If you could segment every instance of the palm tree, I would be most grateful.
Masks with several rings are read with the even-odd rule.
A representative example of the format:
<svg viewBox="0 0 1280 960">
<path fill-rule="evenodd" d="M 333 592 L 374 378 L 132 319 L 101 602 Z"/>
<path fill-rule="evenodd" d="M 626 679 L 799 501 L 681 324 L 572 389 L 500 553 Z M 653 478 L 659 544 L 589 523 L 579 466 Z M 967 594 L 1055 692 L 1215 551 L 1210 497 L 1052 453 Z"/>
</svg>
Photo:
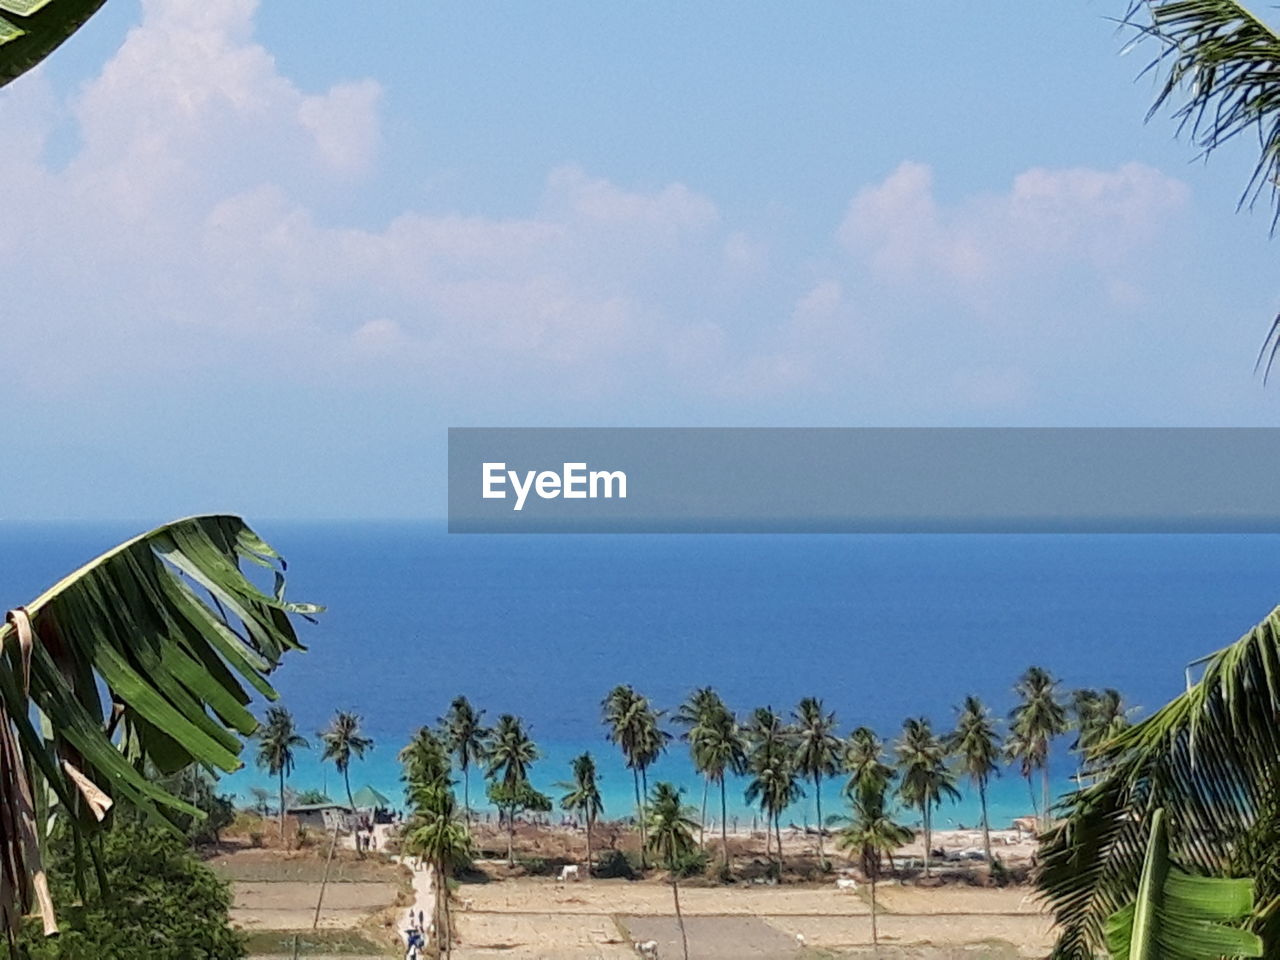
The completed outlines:
<svg viewBox="0 0 1280 960">
<path fill-rule="evenodd" d="M 502 788 L 505 801 L 508 832 L 508 863 L 514 865 L 514 822 L 517 799 L 522 789 L 529 787 L 529 771 L 532 765 L 540 756 L 540 751 L 527 732 L 521 719 L 511 714 L 503 714 L 491 732 L 485 751 L 487 766 L 486 776 Z"/>
<path fill-rule="evenodd" d="M 278 777 L 279 813 L 279 827 L 281 841 L 285 836 L 285 784 L 295 765 L 295 750 L 309 749 L 310 743 L 297 732 L 293 717 L 287 709 L 277 706 L 268 707 L 264 722 L 255 735 L 258 743 L 257 764 L 270 774 Z"/>
<path fill-rule="evenodd" d="M 921 812 L 924 840 L 924 875 L 929 876 L 932 845 L 932 810 L 941 805 L 944 798 L 958 800 L 960 795 L 955 787 L 955 776 L 946 766 L 947 751 L 943 743 L 933 732 L 926 718 L 912 718 L 904 722 L 902 735 L 895 746 L 900 776 L 899 794 L 903 801 Z"/>
<path fill-rule="evenodd" d="M 349 805 L 354 809 L 349 777 L 350 764 L 353 758 L 359 759 L 374 746 L 373 740 L 362 735 L 360 731 L 360 716 L 352 712 L 337 711 L 328 728 L 319 734 L 325 744 L 321 760 L 333 760 L 335 767 L 343 777 Z"/>
<path fill-rule="evenodd" d="M 573 781 L 569 782 L 562 782 L 556 785 L 568 791 L 561 799 L 561 806 L 563 810 L 580 814 L 585 821 L 586 835 L 585 859 L 588 878 L 592 871 L 592 834 L 594 823 L 604 809 L 599 790 L 598 774 L 594 760 L 589 752 L 585 752 L 572 760 Z"/>
<path fill-rule="evenodd" d="M 768 707 L 755 709 L 749 727 L 748 741 L 750 746 L 747 762 L 747 771 L 751 776 L 743 796 L 748 804 L 757 804 L 766 820 L 766 839 L 772 823 L 777 849 L 777 869 L 780 877 L 783 867 L 780 819 L 782 812 L 803 795 L 795 771 L 792 732 L 784 726 L 779 716 Z M 766 856 L 770 846 L 766 841 Z"/>
<path fill-rule="evenodd" d="M 1240 200 L 1252 204 L 1265 191 L 1271 194 L 1274 228 L 1280 220 L 1280 125 L 1276 119 L 1280 103 L 1280 77 L 1274 67 L 1280 60 L 1280 34 L 1241 3 L 1230 0 L 1131 0 L 1126 22 L 1163 49 L 1146 69 L 1163 77 L 1148 118 L 1165 106 L 1173 106 L 1179 132 L 1186 132 L 1204 157 L 1229 141 L 1251 139 L 1236 136 L 1244 132 L 1256 135 L 1259 152 L 1256 166 Z M 1257 359 L 1268 374 L 1280 350 L 1280 317 L 1275 318 Z"/>
<path fill-rule="evenodd" d="M 642 867 L 647 856 L 647 844 L 645 840 L 646 821 L 644 799 L 648 792 L 647 771 L 665 749 L 672 735 L 661 729 L 660 723 L 662 714 L 651 706 L 648 700 L 628 685 L 618 685 L 603 700 L 603 721 L 608 728 L 608 738 L 622 750 L 627 765 L 632 771 L 635 791 L 638 823 L 641 835 Z"/>
<path fill-rule="evenodd" d="M 1105 744 L 1129 727 L 1131 710 L 1125 707 L 1122 694 L 1112 687 L 1095 693 L 1091 701 L 1085 724 L 1080 728 L 1076 746 L 1083 755 L 1085 762 L 1092 766 L 1092 757 Z"/>
<path fill-rule="evenodd" d="M 448 877 L 453 871 L 469 862 L 472 850 L 471 836 L 464 822 L 458 819 L 454 795 L 446 780 L 419 781 L 411 789 L 411 801 L 414 809 L 404 845 L 405 852 L 426 861 L 432 871 L 435 898 L 433 927 L 443 956 L 451 956 L 453 939 L 449 900 Z"/>
<path fill-rule="evenodd" d="M 825 712 L 822 700 L 811 697 L 802 699 L 793 715 L 795 721 L 795 766 L 798 774 L 811 779 L 814 785 L 817 821 L 819 865 L 825 869 L 826 865 L 823 844 L 824 830 L 821 799 L 821 782 L 824 777 L 834 776 L 837 771 L 837 762 L 840 755 L 841 743 L 835 732 L 837 725 L 835 712 Z"/>
<path fill-rule="evenodd" d="M 709 781 L 717 784 L 720 792 L 721 810 L 722 857 L 725 870 L 729 867 L 730 859 L 727 837 L 727 796 L 726 773 L 744 774 L 747 768 L 746 741 L 734 715 L 722 703 L 720 709 L 711 711 L 691 732 L 695 763 Z M 704 820 L 705 824 L 705 802 L 704 798 Z"/>
<path fill-rule="evenodd" d="M 699 845 L 705 849 L 705 831 L 708 794 L 712 778 L 700 762 L 696 731 L 706 728 L 709 719 L 728 710 L 721 698 L 711 686 L 695 689 L 672 717 L 675 723 L 685 728 L 683 738 L 690 744 L 690 753 L 695 769 L 704 777 L 699 834 Z"/>
<path fill-rule="evenodd" d="M 0 820 L 17 828 L 0 832 L 0 853 L 15 895 L 0 924 L 11 935 L 18 917 L 39 911 L 48 934 L 57 931 L 56 912 L 46 884 L 41 853 L 53 815 L 63 820 L 76 838 L 96 834 L 112 804 L 128 805 L 148 822 L 181 821 L 189 809 L 147 777 L 148 769 L 171 773 L 197 763 L 210 770 L 237 770 L 243 742 L 258 726 L 245 685 L 274 700 L 268 677 L 288 651 L 302 649 L 289 615 L 310 616 L 323 608 L 284 601 L 283 561 L 239 516 L 196 516 L 166 524 L 117 546 L 73 572 L 26 605 L 11 608 L 0 629 L 0 769 Z M 239 566 L 245 560 L 277 570 L 277 589 L 266 594 L 244 576 Z M 15 49 L 5 44 L 1 59 Z M 11 66 L 0 62 L 0 77 Z M 40 808 L 31 816 L 32 797 Z M 110 798 L 98 785 L 110 785 Z"/>
<path fill-rule="evenodd" d="M 1053 915 L 1059 938 L 1054 955 L 1065 960 L 1088 960 L 1106 949 L 1104 932 L 1113 910 L 1137 898 L 1149 839 L 1155 832 L 1155 810 L 1164 809 L 1169 848 L 1184 871 L 1208 877 L 1254 877 L 1255 905 L 1248 923 L 1273 953 L 1280 940 L 1280 876 L 1276 853 L 1280 846 L 1280 686 L 1280 606 L 1242 638 L 1207 658 L 1201 679 L 1150 716 L 1101 743 L 1089 758 L 1097 780 L 1072 792 L 1062 801 L 1061 816 L 1042 839 L 1036 882 Z"/>
<path fill-rule="evenodd" d="M 419 728 L 410 742 L 400 751 L 398 758 L 405 770 L 403 777 L 410 793 L 418 786 L 448 782 L 451 768 L 448 752 L 444 742 L 431 728 L 424 726 Z"/>
<path fill-rule="evenodd" d="M 871 914 L 873 945 L 878 945 L 877 908 L 877 885 L 882 869 L 882 856 L 888 856 L 892 865 L 892 852 L 914 839 L 912 831 L 894 821 L 886 807 L 886 797 L 889 781 L 888 776 L 882 776 L 880 768 L 889 769 L 881 765 L 868 767 L 849 793 L 852 809 L 850 816 L 837 818 L 848 824 L 837 836 L 837 847 L 856 852 L 863 874 L 871 884 Z"/>
<path fill-rule="evenodd" d="M 482 724 L 484 710 L 476 711 L 465 696 L 457 696 L 451 703 L 448 713 L 440 720 L 448 750 L 456 757 L 463 776 L 464 792 L 464 811 L 466 822 L 470 826 L 471 808 L 469 797 L 469 771 L 472 765 L 482 762 L 484 753 L 484 744 L 489 732 Z"/>
<path fill-rule="evenodd" d="M 696 825 L 689 815 L 692 811 L 683 805 L 679 791 L 671 783 L 661 782 L 655 785 L 649 817 L 647 847 L 668 872 L 672 886 L 675 911 L 681 933 L 684 959 L 689 959 L 688 942 L 679 897 L 679 872 L 695 850 L 692 830 Z"/>
<path fill-rule="evenodd" d="M 883 743 L 870 728 L 864 726 L 855 729 L 845 743 L 842 758 L 843 770 L 850 775 L 843 791 L 852 799 L 868 784 L 888 784 L 894 771 L 883 760 Z"/>
<path fill-rule="evenodd" d="M 1050 752 L 1053 739 L 1068 730 L 1067 711 L 1057 697 L 1057 681 L 1043 668 L 1032 666 L 1020 678 L 1014 690 L 1021 700 L 1010 713 L 1011 740 L 1006 744 L 1006 754 L 1020 762 L 1022 771 L 1029 784 L 1033 772 L 1039 769 L 1042 779 L 1042 802 L 1038 813 L 1047 823 L 1052 800 L 1050 786 Z"/>
<path fill-rule="evenodd" d="M 990 712 L 977 696 L 967 696 L 960 710 L 956 729 L 947 740 L 948 751 L 959 759 L 961 771 L 978 790 L 982 814 L 984 850 L 988 863 L 992 863 L 987 800 L 987 786 L 990 776 L 998 773 L 998 760 L 1001 753 L 999 741 Z"/>
</svg>

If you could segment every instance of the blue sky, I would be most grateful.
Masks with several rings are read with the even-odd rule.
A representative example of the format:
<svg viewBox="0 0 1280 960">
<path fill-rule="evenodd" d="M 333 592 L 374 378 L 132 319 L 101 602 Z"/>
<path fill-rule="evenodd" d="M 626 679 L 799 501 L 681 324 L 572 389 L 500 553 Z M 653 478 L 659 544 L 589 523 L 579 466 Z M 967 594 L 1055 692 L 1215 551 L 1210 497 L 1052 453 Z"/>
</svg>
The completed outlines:
<svg viewBox="0 0 1280 960">
<path fill-rule="evenodd" d="M 446 427 L 487 425 L 1275 425 L 1280 386 L 1263 389 L 1251 365 L 1280 297 L 1267 211 L 1234 212 L 1254 159 L 1243 142 L 1202 165 L 1165 116 L 1143 124 L 1154 86 L 1136 77 L 1152 50 L 1126 54 L 1113 22 L 1126 0 L 1043 7 L 1025 4 L 810 5 L 378 2 L 360 11 L 325 0 L 115 0 L 42 69 L 0 91 L 0 174 L 6 190 L 0 244 L 7 368 L 0 414 L 9 468 L 0 479 L 0 519 L 148 518 L 225 508 L 257 518 L 438 516 L 442 511 Z"/>
</svg>

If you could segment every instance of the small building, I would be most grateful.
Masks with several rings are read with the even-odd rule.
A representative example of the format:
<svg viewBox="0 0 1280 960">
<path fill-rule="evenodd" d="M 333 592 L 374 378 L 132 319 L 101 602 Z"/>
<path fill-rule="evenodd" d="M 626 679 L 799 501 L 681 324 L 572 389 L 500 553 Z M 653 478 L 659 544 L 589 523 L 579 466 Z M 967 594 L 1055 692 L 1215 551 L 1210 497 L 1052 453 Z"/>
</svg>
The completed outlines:
<svg viewBox="0 0 1280 960">
<path fill-rule="evenodd" d="M 328 832 L 336 829 L 349 829 L 355 811 L 345 804 L 326 802 L 311 804 L 300 804 L 287 808 L 286 815 L 295 818 L 300 827 L 322 830 Z"/>
</svg>

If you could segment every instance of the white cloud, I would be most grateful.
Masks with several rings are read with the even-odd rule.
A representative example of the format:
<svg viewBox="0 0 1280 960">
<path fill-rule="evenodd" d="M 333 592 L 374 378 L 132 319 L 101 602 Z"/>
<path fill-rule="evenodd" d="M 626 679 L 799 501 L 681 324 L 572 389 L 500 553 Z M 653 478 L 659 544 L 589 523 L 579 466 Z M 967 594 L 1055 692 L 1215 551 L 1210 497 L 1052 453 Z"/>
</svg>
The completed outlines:
<svg viewBox="0 0 1280 960">
<path fill-rule="evenodd" d="M 187 370 L 228 365 L 325 382 L 337 372 L 411 384 L 437 383 L 466 396 L 487 381 L 544 385 L 561 395 L 596 393 L 726 398 L 779 397 L 878 384 L 900 392 L 901 357 L 921 342 L 920 320 L 872 282 L 887 278 L 947 296 L 999 290 L 1025 276 L 1045 277 L 1082 266 L 1100 274 L 1116 302 L 1141 304 L 1144 291 L 1120 269 L 1186 199 L 1185 186 L 1148 167 L 1025 171 L 1002 193 L 940 203 L 929 166 L 910 162 L 855 195 L 832 241 L 799 255 L 765 232 L 728 222 L 716 201 L 674 178 L 637 188 L 568 164 L 551 170 L 527 210 L 501 215 L 403 209 L 382 223 L 336 224 L 327 212 L 332 191 L 378 175 L 382 90 L 375 80 L 346 81 L 317 92 L 300 90 L 253 35 L 256 0 L 145 0 L 142 20 L 98 76 L 64 107 L 36 75 L 0 92 L 0 177 L 24 188 L 10 194 L 0 229 L 1 275 L 11 307 L 7 340 L 29 356 L 35 379 L 146 374 L 160 362 Z M 1022 402 L 1025 380 L 985 361 L 944 381 L 977 404 Z M 43 158 L 60 109 L 79 134 L 71 159 L 55 166 Z M 1018 302 L 1010 317 L 1034 316 L 1034 304 Z"/>
<path fill-rule="evenodd" d="M 856 194 L 836 234 L 848 252 L 863 257 L 882 275 L 911 283 L 949 281 L 965 285 L 998 284 L 1023 271 L 1052 272 L 1084 263 L 1105 272 L 1122 270 L 1132 250 L 1149 242 L 1189 196 L 1185 184 L 1143 164 L 1129 163 L 1114 170 L 1034 168 L 1016 175 L 1008 192 L 971 198 L 950 206 L 940 205 L 935 196 L 933 170 L 927 165 L 905 161 L 882 182 Z"/>
</svg>

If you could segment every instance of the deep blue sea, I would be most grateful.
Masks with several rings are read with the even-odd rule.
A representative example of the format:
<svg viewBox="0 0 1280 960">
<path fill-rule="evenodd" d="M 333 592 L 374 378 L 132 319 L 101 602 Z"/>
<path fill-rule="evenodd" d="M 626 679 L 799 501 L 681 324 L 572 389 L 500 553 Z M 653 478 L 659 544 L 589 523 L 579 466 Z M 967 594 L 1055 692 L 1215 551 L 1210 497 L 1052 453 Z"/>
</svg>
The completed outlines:
<svg viewBox="0 0 1280 960">
<path fill-rule="evenodd" d="M 545 756 L 534 768 L 534 783 L 558 797 L 573 754 L 591 749 L 602 770 L 607 815 L 626 816 L 631 810 L 631 778 L 600 725 L 600 700 L 617 682 L 631 683 L 662 707 L 673 708 L 696 686 L 711 684 L 740 712 L 761 704 L 788 712 L 803 695 L 819 695 L 839 716 L 843 732 L 864 723 L 892 739 L 906 716 L 924 715 L 945 730 L 965 694 L 980 694 L 1002 717 L 1012 705 L 1011 686 L 1025 666 L 1041 664 L 1061 679 L 1064 693 L 1077 686 L 1114 686 L 1147 712 L 1182 690 L 1185 663 L 1236 639 L 1280 602 L 1280 537 L 1261 535 L 614 536 L 448 535 L 439 524 L 257 523 L 257 527 L 289 560 L 290 596 L 328 605 L 318 625 L 299 625 L 309 652 L 289 657 L 275 678 L 283 700 L 308 735 L 321 729 L 336 708 L 358 711 L 377 746 L 352 772 L 353 788 L 368 783 L 399 800 L 401 791 L 395 757 L 414 729 L 441 716 L 453 695 L 464 693 L 492 719 L 506 711 L 526 717 Z M 0 579 L 7 607 L 23 603 L 67 571 L 142 527 L 114 524 L 0 527 Z M 1009 770 L 992 788 L 992 823 L 998 827 L 1031 809 L 1026 783 Z M 701 791 L 681 743 L 675 742 L 649 776 L 683 783 L 696 803 Z M 341 792 L 338 777 L 304 753 L 291 785 Z M 251 764 L 224 782 L 244 797 L 252 786 L 272 783 Z M 976 798 L 942 810 L 937 822 L 977 823 Z M 1055 785 L 1064 791 L 1075 765 L 1062 743 L 1054 754 Z M 787 819 L 813 822 L 811 790 Z M 837 785 L 824 790 L 824 813 L 839 809 Z M 740 783 L 732 785 L 730 804 L 744 817 Z"/>
</svg>

